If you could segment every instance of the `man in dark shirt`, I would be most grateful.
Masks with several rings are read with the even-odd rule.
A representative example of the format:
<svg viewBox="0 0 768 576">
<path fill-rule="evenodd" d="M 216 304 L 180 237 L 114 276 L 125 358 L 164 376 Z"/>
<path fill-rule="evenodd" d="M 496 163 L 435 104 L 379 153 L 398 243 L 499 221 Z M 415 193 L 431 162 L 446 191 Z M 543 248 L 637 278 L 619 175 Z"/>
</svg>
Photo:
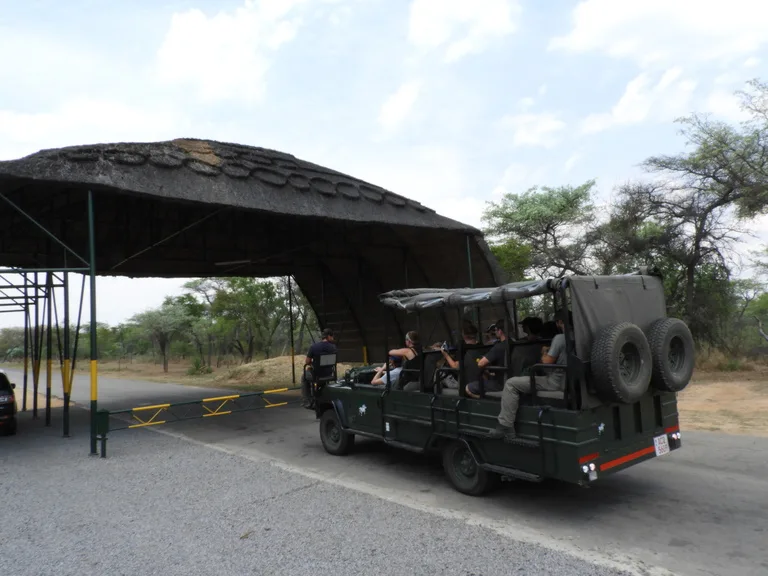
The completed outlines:
<svg viewBox="0 0 768 576">
<path fill-rule="evenodd" d="M 495 333 L 496 341 L 491 348 L 483 357 L 479 359 L 477 365 L 480 371 L 484 371 L 487 366 L 504 366 L 506 353 L 506 323 L 504 319 L 500 319 L 493 325 Z M 503 374 L 498 372 L 488 371 L 484 383 L 484 392 L 502 391 L 503 387 Z M 471 382 L 467 385 L 466 390 L 468 396 L 474 398 L 480 398 L 480 385 L 479 381 Z"/>
<path fill-rule="evenodd" d="M 311 407 L 310 386 L 314 378 L 325 378 L 333 374 L 333 366 L 328 366 L 318 367 L 315 375 L 313 375 L 313 361 L 323 355 L 332 354 L 336 354 L 337 350 L 334 340 L 334 333 L 332 329 L 327 328 L 323 330 L 320 341 L 314 343 L 310 346 L 306 355 L 303 375 L 302 378 L 302 389 L 303 403 L 305 407 Z"/>
</svg>

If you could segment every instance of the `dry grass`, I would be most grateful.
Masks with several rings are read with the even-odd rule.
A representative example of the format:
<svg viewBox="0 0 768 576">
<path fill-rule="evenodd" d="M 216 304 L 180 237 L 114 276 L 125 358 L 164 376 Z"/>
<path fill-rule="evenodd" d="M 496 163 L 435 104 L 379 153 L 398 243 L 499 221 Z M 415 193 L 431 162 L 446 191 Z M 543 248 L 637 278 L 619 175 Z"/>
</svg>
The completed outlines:
<svg viewBox="0 0 768 576">
<path fill-rule="evenodd" d="M 691 383 L 679 396 L 678 401 L 681 423 L 684 429 L 703 430 L 759 436 L 768 436 L 768 367 L 757 364 L 751 366 L 751 370 L 736 372 L 728 372 L 697 370 Z"/>
</svg>

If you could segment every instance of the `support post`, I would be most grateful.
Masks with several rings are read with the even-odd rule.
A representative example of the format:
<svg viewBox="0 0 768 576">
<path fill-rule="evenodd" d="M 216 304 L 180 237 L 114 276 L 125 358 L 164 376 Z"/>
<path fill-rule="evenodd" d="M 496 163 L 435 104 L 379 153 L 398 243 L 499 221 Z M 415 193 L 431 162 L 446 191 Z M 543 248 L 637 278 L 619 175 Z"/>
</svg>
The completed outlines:
<svg viewBox="0 0 768 576">
<path fill-rule="evenodd" d="M 23 390 L 22 411 L 27 411 L 27 405 L 28 381 L 29 361 L 29 317 L 29 299 L 27 286 L 28 284 L 28 279 L 27 274 L 23 274 L 24 282 L 24 363 L 23 386 Z"/>
<path fill-rule="evenodd" d="M 70 397 L 71 393 L 70 362 L 70 331 L 69 272 L 64 272 L 63 281 L 63 290 L 64 306 L 63 319 L 64 325 L 63 348 L 62 377 L 62 384 L 64 400 L 63 415 L 63 437 L 70 437 Z"/>
<path fill-rule="evenodd" d="M 88 196 L 89 255 L 90 281 L 90 310 L 91 314 L 90 323 L 90 455 L 97 455 L 97 412 L 98 390 L 98 361 L 97 338 L 96 290 L 95 232 L 93 194 L 89 189 Z"/>
<path fill-rule="evenodd" d="M 34 272 L 34 314 L 33 357 L 33 390 L 32 405 L 33 419 L 37 419 L 38 398 L 41 351 L 39 325 L 39 282 L 38 273 Z"/>
<path fill-rule="evenodd" d="M 51 425 L 51 415 L 52 359 L 52 319 L 53 297 L 53 275 L 49 272 L 47 275 L 47 286 L 46 290 L 47 308 L 46 354 L 46 396 L 45 419 L 45 426 L 48 427 Z"/>
<path fill-rule="evenodd" d="M 294 330 L 293 303 L 293 296 L 291 276 L 287 276 L 288 288 L 289 310 L 289 321 L 290 343 L 291 358 L 292 382 L 294 388 L 296 383 L 295 362 Z"/>
<path fill-rule="evenodd" d="M 466 251 L 468 267 L 469 282 L 470 288 L 474 288 L 474 279 L 472 263 L 471 242 L 470 234 L 466 234 Z M 478 330 L 482 330 L 480 324 L 479 311 L 478 307 L 474 307 L 474 322 L 478 329 Z"/>
</svg>

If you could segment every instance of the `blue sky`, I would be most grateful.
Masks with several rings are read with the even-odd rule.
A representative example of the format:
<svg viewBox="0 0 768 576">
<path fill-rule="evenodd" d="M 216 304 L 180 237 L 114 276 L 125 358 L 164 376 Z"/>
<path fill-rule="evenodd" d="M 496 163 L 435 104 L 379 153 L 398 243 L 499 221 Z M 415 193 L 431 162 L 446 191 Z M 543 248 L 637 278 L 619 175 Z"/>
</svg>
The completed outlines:
<svg viewBox="0 0 768 576">
<path fill-rule="evenodd" d="M 93 142 L 158 140 L 189 136 L 276 148 L 373 182 L 427 204 L 446 216 L 479 226 L 484 203 L 507 191 L 522 191 L 533 185 L 577 184 L 596 177 L 602 199 L 608 199 L 615 185 L 641 175 L 636 165 L 649 155 L 681 151 L 684 145 L 673 120 L 692 111 L 707 112 L 732 123 L 742 119 L 733 93 L 753 77 L 768 79 L 768 6 L 754 1 L 616 0 L 329 0 L 122 0 L 0 1 L 0 159 L 16 158 L 40 149 Z M 99 319 L 113 324 L 161 301 L 164 294 L 177 290 L 180 281 L 99 279 Z M 768 218 L 751 226 L 768 243 Z M 4 314 L 0 326 L 20 321 Z"/>
</svg>

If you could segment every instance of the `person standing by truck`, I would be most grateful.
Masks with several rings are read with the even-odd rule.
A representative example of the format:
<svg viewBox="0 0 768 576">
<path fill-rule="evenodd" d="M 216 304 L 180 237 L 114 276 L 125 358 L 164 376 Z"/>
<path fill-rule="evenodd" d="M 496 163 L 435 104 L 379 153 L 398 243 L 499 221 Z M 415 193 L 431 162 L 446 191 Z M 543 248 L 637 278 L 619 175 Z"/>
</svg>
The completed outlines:
<svg viewBox="0 0 768 576">
<path fill-rule="evenodd" d="M 304 369 L 302 377 L 302 406 L 311 408 L 312 400 L 310 391 L 311 385 L 315 378 L 325 378 L 332 374 L 333 366 L 318 367 L 316 375 L 314 372 L 314 361 L 321 356 L 331 354 L 336 354 L 337 350 L 334 340 L 334 334 L 333 330 L 329 328 L 325 328 L 322 332 L 320 341 L 314 343 L 310 346 L 306 355 Z"/>
</svg>

